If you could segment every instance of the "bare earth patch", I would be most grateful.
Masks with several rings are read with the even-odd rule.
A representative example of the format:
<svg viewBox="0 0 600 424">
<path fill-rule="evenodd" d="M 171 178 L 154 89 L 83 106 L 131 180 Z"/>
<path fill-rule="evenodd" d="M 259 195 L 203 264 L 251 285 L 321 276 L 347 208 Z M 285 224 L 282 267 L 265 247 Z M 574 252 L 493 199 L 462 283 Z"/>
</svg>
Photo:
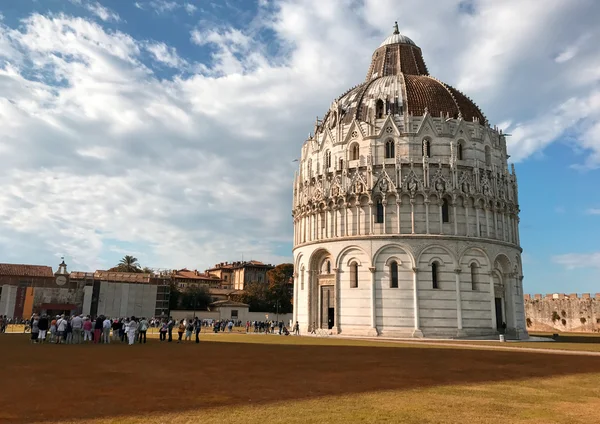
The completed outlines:
<svg viewBox="0 0 600 424">
<path fill-rule="evenodd" d="M 146 345 L 30 345 L 26 335 L 1 335 L 0 340 L 1 361 L 0 422 L 15 423 L 46 422 L 151 423 L 225 422 L 314 423 L 332 422 L 475 423 L 493 422 L 564 423 L 593 422 L 600 403 L 600 389 L 596 388 L 600 373 L 600 358 L 596 357 L 423 346 L 348 340 L 222 334 L 204 336 L 201 344 L 161 343 L 152 338 Z"/>
</svg>

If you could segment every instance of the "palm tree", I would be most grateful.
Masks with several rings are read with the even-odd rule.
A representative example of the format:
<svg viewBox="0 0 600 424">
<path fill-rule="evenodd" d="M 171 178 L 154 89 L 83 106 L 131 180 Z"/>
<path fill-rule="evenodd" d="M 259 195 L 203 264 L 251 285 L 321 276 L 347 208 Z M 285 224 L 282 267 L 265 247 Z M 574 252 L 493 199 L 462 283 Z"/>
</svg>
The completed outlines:
<svg viewBox="0 0 600 424">
<path fill-rule="evenodd" d="M 120 271 L 125 272 L 141 272 L 140 265 L 138 262 L 138 259 L 130 255 L 125 255 L 120 261 L 117 267 Z"/>
</svg>

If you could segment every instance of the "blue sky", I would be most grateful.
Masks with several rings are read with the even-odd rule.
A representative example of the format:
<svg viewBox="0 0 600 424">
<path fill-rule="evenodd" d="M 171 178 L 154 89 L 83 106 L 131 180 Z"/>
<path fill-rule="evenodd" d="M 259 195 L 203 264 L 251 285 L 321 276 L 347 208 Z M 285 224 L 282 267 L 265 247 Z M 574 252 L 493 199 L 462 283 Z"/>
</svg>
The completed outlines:
<svg viewBox="0 0 600 424">
<path fill-rule="evenodd" d="M 600 292 L 600 190 L 600 54 L 595 46 L 600 42 L 600 4 L 592 0 L 505 1 L 479 0 L 330 0 L 226 0 L 3 0 L 0 10 L 0 152 L 4 165 L 0 178 L 0 261 L 55 265 L 62 254 L 74 271 L 109 267 L 125 254 L 135 254 L 143 265 L 162 268 L 206 268 L 217 262 L 251 258 L 276 263 L 291 259 L 291 185 L 297 154 L 317 115 L 322 116 L 334 98 L 363 80 L 373 51 L 390 32 L 394 20 L 421 47 L 431 74 L 463 90 L 480 105 L 488 119 L 511 134 L 509 148 L 519 179 L 525 292 Z"/>
</svg>

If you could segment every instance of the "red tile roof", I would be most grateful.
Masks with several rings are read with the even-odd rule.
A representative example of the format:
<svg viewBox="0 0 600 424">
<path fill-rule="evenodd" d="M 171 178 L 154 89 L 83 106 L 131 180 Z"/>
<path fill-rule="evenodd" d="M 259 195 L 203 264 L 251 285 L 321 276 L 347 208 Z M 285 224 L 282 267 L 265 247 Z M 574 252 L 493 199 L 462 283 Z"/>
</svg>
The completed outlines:
<svg viewBox="0 0 600 424">
<path fill-rule="evenodd" d="M 196 271 L 192 271 L 185 269 L 175 271 L 172 275 L 173 278 L 201 280 L 208 280 L 221 281 L 218 277 L 205 273 L 200 273 Z"/>
<path fill-rule="evenodd" d="M 52 268 L 48 266 L 34 265 L 16 264 L 12 264 L 0 263 L 0 276 L 32 277 L 44 277 L 53 278 L 54 274 Z"/>
</svg>

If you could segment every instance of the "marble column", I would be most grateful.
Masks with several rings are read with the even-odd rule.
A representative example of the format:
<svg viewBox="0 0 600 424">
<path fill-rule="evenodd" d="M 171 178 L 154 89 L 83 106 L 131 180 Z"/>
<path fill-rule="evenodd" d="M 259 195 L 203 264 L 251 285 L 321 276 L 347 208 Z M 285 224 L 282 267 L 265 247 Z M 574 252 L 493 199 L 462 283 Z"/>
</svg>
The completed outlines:
<svg viewBox="0 0 600 424">
<path fill-rule="evenodd" d="M 378 335 L 377 328 L 377 324 L 376 301 L 376 267 L 369 267 L 369 271 L 371 272 L 371 328 L 370 335 Z"/>
<path fill-rule="evenodd" d="M 414 337 L 418 337 L 422 338 L 423 334 L 420 328 L 420 316 L 419 312 L 418 289 L 418 270 L 417 266 L 412 268 L 413 274 L 413 305 L 414 323 L 414 327 L 412 335 Z"/>
<path fill-rule="evenodd" d="M 428 234 L 430 233 L 429 226 L 429 204 L 430 202 L 428 198 L 427 197 L 424 201 L 425 205 L 425 216 L 426 222 L 425 220 L 426 226 L 426 234 Z"/>
<path fill-rule="evenodd" d="M 398 200 L 396 204 L 397 206 L 397 233 L 400 234 L 401 234 L 401 201 Z M 400 195 L 398 193 L 398 199 Z"/>
<path fill-rule="evenodd" d="M 456 299 L 457 321 L 457 337 L 465 336 L 466 334 L 463 329 L 462 308 L 461 291 L 461 287 L 460 277 L 461 269 L 456 267 L 455 271 L 456 291 Z"/>
<path fill-rule="evenodd" d="M 496 332 L 498 327 L 497 325 L 496 316 L 495 296 L 494 281 L 493 274 L 491 271 L 489 274 L 488 272 L 489 278 L 490 293 L 491 309 L 491 314 L 492 322 L 491 327 L 492 331 Z"/>
</svg>

